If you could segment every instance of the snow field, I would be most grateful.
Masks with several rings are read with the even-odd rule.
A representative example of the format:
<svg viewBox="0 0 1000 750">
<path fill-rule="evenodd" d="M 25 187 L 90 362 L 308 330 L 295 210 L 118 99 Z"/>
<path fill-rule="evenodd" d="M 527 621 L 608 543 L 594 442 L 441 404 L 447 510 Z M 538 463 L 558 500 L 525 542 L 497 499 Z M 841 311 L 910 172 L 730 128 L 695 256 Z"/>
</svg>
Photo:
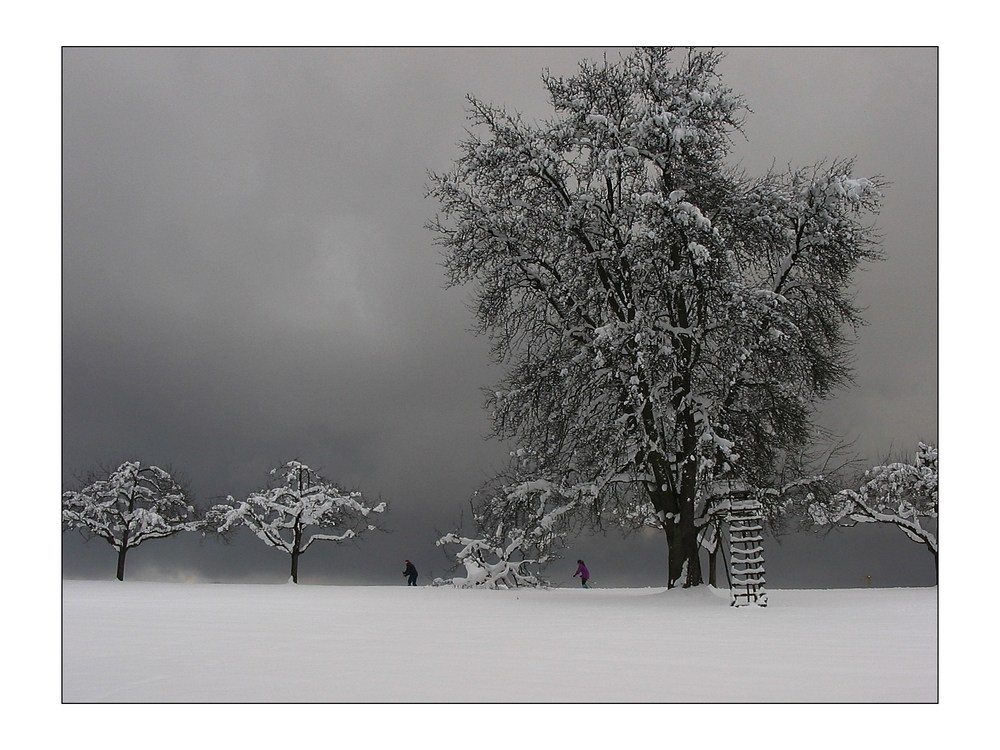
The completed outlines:
<svg viewBox="0 0 1000 750">
<path fill-rule="evenodd" d="M 937 589 L 771 590 L 768 608 L 731 608 L 728 593 L 707 589 L 569 589 L 493 591 L 422 587 L 189 584 L 68 580 L 63 582 L 63 702 L 403 703 L 916 702 L 937 701 Z"/>
</svg>

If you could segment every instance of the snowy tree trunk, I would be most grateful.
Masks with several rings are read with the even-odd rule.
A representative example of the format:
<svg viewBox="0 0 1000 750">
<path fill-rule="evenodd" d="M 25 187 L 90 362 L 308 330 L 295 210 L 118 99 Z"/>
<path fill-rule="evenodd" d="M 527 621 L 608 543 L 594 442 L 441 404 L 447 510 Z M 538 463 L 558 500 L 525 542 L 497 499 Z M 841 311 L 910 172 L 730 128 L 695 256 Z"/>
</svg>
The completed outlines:
<svg viewBox="0 0 1000 750">
<path fill-rule="evenodd" d="M 672 588 L 679 582 L 685 587 L 703 584 L 701 569 L 697 533 L 694 524 L 693 508 L 685 512 L 683 508 L 679 518 L 667 520 L 663 527 L 667 546 L 668 588 Z M 685 504 L 693 506 L 693 503 L 682 502 L 682 509 Z"/>
<path fill-rule="evenodd" d="M 298 568 L 299 557 L 301 553 L 302 531 L 302 527 L 301 522 L 297 519 L 294 525 L 293 535 L 293 539 L 290 552 L 291 556 L 291 578 L 293 582 L 297 584 Z M 302 481 L 300 476 L 300 490 L 302 485 Z"/>
<path fill-rule="evenodd" d="M 675 564 L 674 559 L 674 553 L 677 547 L 677 537 L 673 523 L 668 521 L 664 528 L 667 550 L 667 588 L 673 588 Z"/>
<path fill-rule="evenodd" d="M 668 588 L 673 588 L 679 581 L 683 587 L 699 585 L 703 583 L 697 537 L 693 522 L 693 512 L 686 513 L 682 510 L 680 522 L 672 525 L 673 534 L 667 533 L 668 553 Z M 687 515 L 691 516 L 689 520 L 685 521 Z"/>
<path fill-rule="evenodd" d="M 118 548 L 117 570 L 116 575 L 118 581 L 124 581 L 125 562 L 127 550 L 127 545 L 123 542 Z"/>
<path fill-rule="evenodd" d="M 694 514 L 697 476 L 697 468 L 693 461 L 687 463 L 680 475 L 680 493 L 662 490 L 666 485 L 665 461 L 659 456 L 651 454 L 648 459 L 657 481 L 656 485 L 647 487 L 648 494 L 655 509 L 664 516 L 663 527 L 667 549 L 667 566 L 668 580 L 667 587 L 671 588 L 680 581 L 684 587 L 703 584 L 700 561 L 698 537 Z"/>
<path fill-rule="evenodd" d="M 124 581 L 125 563 L 125 557 L 128 549 L 130 538 L 130 528 L 128 522 L 123 524 L 122 537 L 118 547 L 118 556 L 116 576 L 118 581 Z M 128 496 L 127 510 L 130 515 L 134 510 L 136 502 L 136 491 L 134 485 Z"/>
<path fill-rule="evenodd" d="M 122 538 L 117 547 L 118 555 L 116 577 L 118 581 L 124 581 L 125 563 L 125 559 L 128 548 L 129 536 L 129 527 L 125 523 L 122 533 Z M 130 497 L 129 504 L 129 512 L 134 508 L 134 500 Z"/>
<path fill-rule="evenodd" d="M 698 537 L 695 522 L 695 501 L 697 474 L 696 463 L 690 460 L 681 471 L 681 493 L 678 499 L 679 513 L 674 523 L 667 522 L 664 527 L 673 531 L 667 534 L 668 548 L 668 588 L 673 587 L 680 580 L 683 587 L 699 585 L 703 583 L 701 571 Z"/>
</svg>

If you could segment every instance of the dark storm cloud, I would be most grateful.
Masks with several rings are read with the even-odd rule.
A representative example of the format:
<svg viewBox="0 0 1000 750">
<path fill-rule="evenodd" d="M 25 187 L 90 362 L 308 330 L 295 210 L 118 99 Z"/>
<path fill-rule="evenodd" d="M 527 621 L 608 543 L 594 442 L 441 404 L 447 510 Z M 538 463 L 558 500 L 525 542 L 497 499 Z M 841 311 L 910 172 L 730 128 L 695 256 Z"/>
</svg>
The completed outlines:
<svg viewBox="0 0 1000 750">
<path fill-rule="evenodd" d="M 449 530 L 471 494 L 504 459 L 505 447 L 482 439 L 489 429 L 479 390 L 496 380 L 486 342 L 470 334 L 465 290 L 446 290 L 432 238 L 422 227 L 436 209 L 424 196 L 427 169 L 446 170 L 464 133 L 466 92 L 518 109 L 531 118 L 548 115 L 540 71 L 570 74 L 582 56 L 600 57 L 604 50 L 544 49 L 66 49 L 63 61 L 63 482 L 94 465 L 132 458 L 174 465 L 202 498 L 245 493 L 265 480 L 268 468 L 296 456 L 334 479 L 390 501 L 392 534 L 351 547 L 309 552 L 303 562 L 303 579 L 397 581 L 404 556 L 442 574 L 445 556 L 433 546 L 436 529 Z M 828 422 L 876 451 L 936 437 L 936 60 L 934 50 L 796 50 L 738 49 L 723 64 L 727 83 L 746 95 L 754 111 L 740 152 L 749 171 L 855 153 L 862 172 L 883 174 L 892 182 L 882 222 L 888 260 L 861 277 L 859 295 L 873 324 L 860 333 L 857 389 L 830 404 Z M 138 577 L 287 575 L 285 557 L 249 539 L 228 547 L 192 540 L 166 540 L 130 552 L 130 571 Z M 653 537 L 640 546 L 592 539 L 580 548 L 619 564 L 612 581 L 659 584 L 662 541 Z M 104 575 L 109 552 L 66 535 L 63 564 L 67 575 Z"/>
</svg>

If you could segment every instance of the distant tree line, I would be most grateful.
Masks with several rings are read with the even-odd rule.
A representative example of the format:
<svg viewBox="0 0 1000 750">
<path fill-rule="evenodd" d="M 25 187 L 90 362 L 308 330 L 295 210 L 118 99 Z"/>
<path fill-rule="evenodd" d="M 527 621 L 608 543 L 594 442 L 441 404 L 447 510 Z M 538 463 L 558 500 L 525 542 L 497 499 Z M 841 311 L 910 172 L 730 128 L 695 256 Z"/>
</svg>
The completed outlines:
<svg viewBox="0 0 1000 750">
<path fill-rule="evenodd" d="M 869 467 L 841 443 L 818 455 L 798 458 L 774 472 L 780 480 L 772 487 L 758 487 L 752 491 L 763 500 L 770 531 L 778 535 L 792 530 L 813 532 L 873 523 L 897 527 L 906 537 L 926 548 L 938 566 L 936 523 L 938 515 L 938 447 L 921 441 L 910 460 L 885 461 Z M 580 509 L 586 509 L 600 488 L 585 484 L 559 486 L 521 474 L 514 467 L 475 493 L 471 501 L 473 528 L 467 535 L 455 531 L 438 538 L 436 545 L 454 550 L 455 568 L 464 568 L 465 576 L 435 580 L 435 585 L 450 585 L 461 588 L 501 588 L 545 585 L 544 566 L 560 558 L 571 536 L 581 528 Z M 721 541 L 721 523 L 731 506 L 724 487 L 706 499 L 707 510 L 698 523 L 700 550 L 708 556 L 711 585 L 716 585 L 715 562 Z"/>
<path fill-rule="evenodd" d="M 117 556 L 116 579 L 124 581 L 127 551 L 146 541 L 186 532 L 210 532 L 226 538 L 240 528 L 246 528 L 267 545 L 290 555 L 290 579 L 298 584 L 299 558 L 316 542 L 343 542 L 383 528 L 378 523 L 388 509 L 384 501 L 370 506 L 359 491 L 343 491 L 306 464 L 293 460 L 271 470 L 268 484 L 238 502 L 228 495 L 225 502 L 201 510 L 190 500 L 190 492 L 165 469 L 133 460 L 111 471 L 92 471 L 79 482 L 83 487 L 62 493 L 62 530 L 78 530 L 87 538 L 101 538 L 113 547 Z M 441 536 L 435 545 L 453 550 L 454 565 L 465 569 L 465 576 L 435 580 L 434 584 L 470 588 L 499 588 L 546 585 L 542 572 L 568 545 L 567 539 L 582 528 L 579 514 L 600 490 L 592 484 L 558 486 L 516 471 L 517 460 L 509 471 L 475 493 L 472 501 L 474 530 L 467 536 L 455 531 Z M 937 569 L 938 447 L 920 442 L 912 460 L 888 461 L 852 474 L 844 470 L 859 463 L 851 459 L 834 466 L 827 457 L 823 470 L 762 492 L 785 498 L 780 514 L 771 515 L 772 528 L 778 532 L 796 519 L 806 528 L 833 528 L 875 523 L 892 525 L 931 552 Z M 712 562 L 719 545 L 718 527 L 705 522 L 700 546 Z M 709 503 L 715 510 L 706 519 L 719 518 L 727 506 L 722 494 Z M 802 474 L 798 462 L 794 474 Z"/>
<path fill-rule="evenodd" d="M 326 541 L 338 543 L 381 529 L 377 521 L 388 510 L 385 501 L 369 506 L 359 491 L 343 491 L 305 464 L 292 460 L 270 471 L 271 478 L 266 487 L 250 493 L 245 500 L 237 502 L 232 496 L 206 510 L 197 508 L 190 499 L 190 492 L 180 485 L 167 469 L 128 460 L 110 472 L 93 471 L 81 481 L 82 488 L 64 492 L 62 498 L 62 523 L 64 531 L 78 530 L 87 538 L 104 539 L 117 553 L 116 579 L 124 581 L 127 551 L 146 541 L 186 532 L 212 532 L 226 537 L 243 526 L 266 544 L 289 555 L 291 562 L 290 580 L 298 582 L 299 559 L 315 542 Z"/>
</svg>

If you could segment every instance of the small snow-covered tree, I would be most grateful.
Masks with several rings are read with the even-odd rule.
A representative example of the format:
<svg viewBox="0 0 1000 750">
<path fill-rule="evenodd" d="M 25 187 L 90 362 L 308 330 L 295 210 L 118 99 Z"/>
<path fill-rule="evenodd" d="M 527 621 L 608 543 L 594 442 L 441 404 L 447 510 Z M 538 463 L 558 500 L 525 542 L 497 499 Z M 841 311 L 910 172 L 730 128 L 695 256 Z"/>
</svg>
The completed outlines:
<svg viewBox="0 0 1000 750">
<path fill-rule="evenodd" d="M 241 527 L 246 527 L 267 545 L 289 554 L 291 558 L 291 580 L 297 584 L 299 558 L 316 541 L 343 542 L 379 528 L 375 519 L 386 511 L 386 502 L 381 502 L 373 506 L 366 505 L 359 491 L 342 491 L 304 464 L 297 461 L 290 461 L 270 471 L 276 479 L 274 485 L 252 493 L 241 503 L 229 496 L 226 503 L 213 506 L 207 516 L 208 523 L 220 533 L 224 534 Z"/>
<path fill-rule="evenodd" d="M 87 537 L 98 537 L 108 542 L 117 552 L 117 580 L 124 581 L 126 555 L 129 550 L 150 539 L 167 537 L 185 531 L 197 531 L 201 523 L 184 490 L 167 471 L 156 466 L 144 466 L 138 461 L 123 463 L 106 477 L 90 481 L 82 489 L 65 492 L 62 496 L 62 522 L 64 530 L 78 529 Z"/>
<path fill-rule="evenodd" d="M 896 526 L 911 540 L 923 545 L 933 556 L 936 569 L 938 558 L 937 535 L 926 525 L 938 517 L 938 447 L 920 442 L 913 463 L 893 462 L 871 468 L 866 471 L 858 489 L 844 489 L 827 502 L 810 504 L 809 509 L 812 520 L 819 525 L 836 525 L 848 527 L 866 523 L 884 523 Z"/>
<path fill-rule="evenodd" d="M 532 479 L 521 476 L 497 482 L 495 487 L 478 493 L 473 505 L 476 536 L 466 537 L 454 532 L 437 539 L 436 546 L 459 545 L 454 558 L 466 569 L 466 576 L 437 582 L 463 587 L 505 588 L 509 586 L 538 586 L 543 584 L 539 574 L 546 564 L 557 559 L 572 520 L 586 500 L 591 500 L 596 491 L 593 485 L 558 486 L 545 479 Z"/>
<path fill-rule="evenodd" d="M 850 342 L 845 332 L 862 323 L 852 287 L 855 270 L 880 256 L 877 235 L 869 220 L 880 208 L 882 178 L 856 176 L 853 161 L 839 160 L 752 177 L 731 166 L 728 156 L 748 110 L 743 98 L 721 83 L 717 52 L 690 50 L 674 62 L 670 49 L 641 49 L 617 62 L 582 62 L 576 76 L 543 78 L 555 115 L 537 123 L 470 96 L 470 132 L 451 171 L 432 175 L 430 192 L 442 209 L 430 226 L 442 248 L 450 285 L 472 284 L 479 332 L 491 336 L 494 357 L 507 366 L 502 380 L 486 396 L 498 438 L 515 439 L 538 457 L 539 475 L 553 481 L 574 473 L 601 489 L 594 503 L 607 516 L 618 504 L 618 518 L 655 517 L 668 545 L 667 586 L 700 584 L 698 505 L 716 482 L 733 480 L 768 487 L 777 457 L 797 451 L 811 440 L 816 403 L 850 382 Z"/>
</svg>

